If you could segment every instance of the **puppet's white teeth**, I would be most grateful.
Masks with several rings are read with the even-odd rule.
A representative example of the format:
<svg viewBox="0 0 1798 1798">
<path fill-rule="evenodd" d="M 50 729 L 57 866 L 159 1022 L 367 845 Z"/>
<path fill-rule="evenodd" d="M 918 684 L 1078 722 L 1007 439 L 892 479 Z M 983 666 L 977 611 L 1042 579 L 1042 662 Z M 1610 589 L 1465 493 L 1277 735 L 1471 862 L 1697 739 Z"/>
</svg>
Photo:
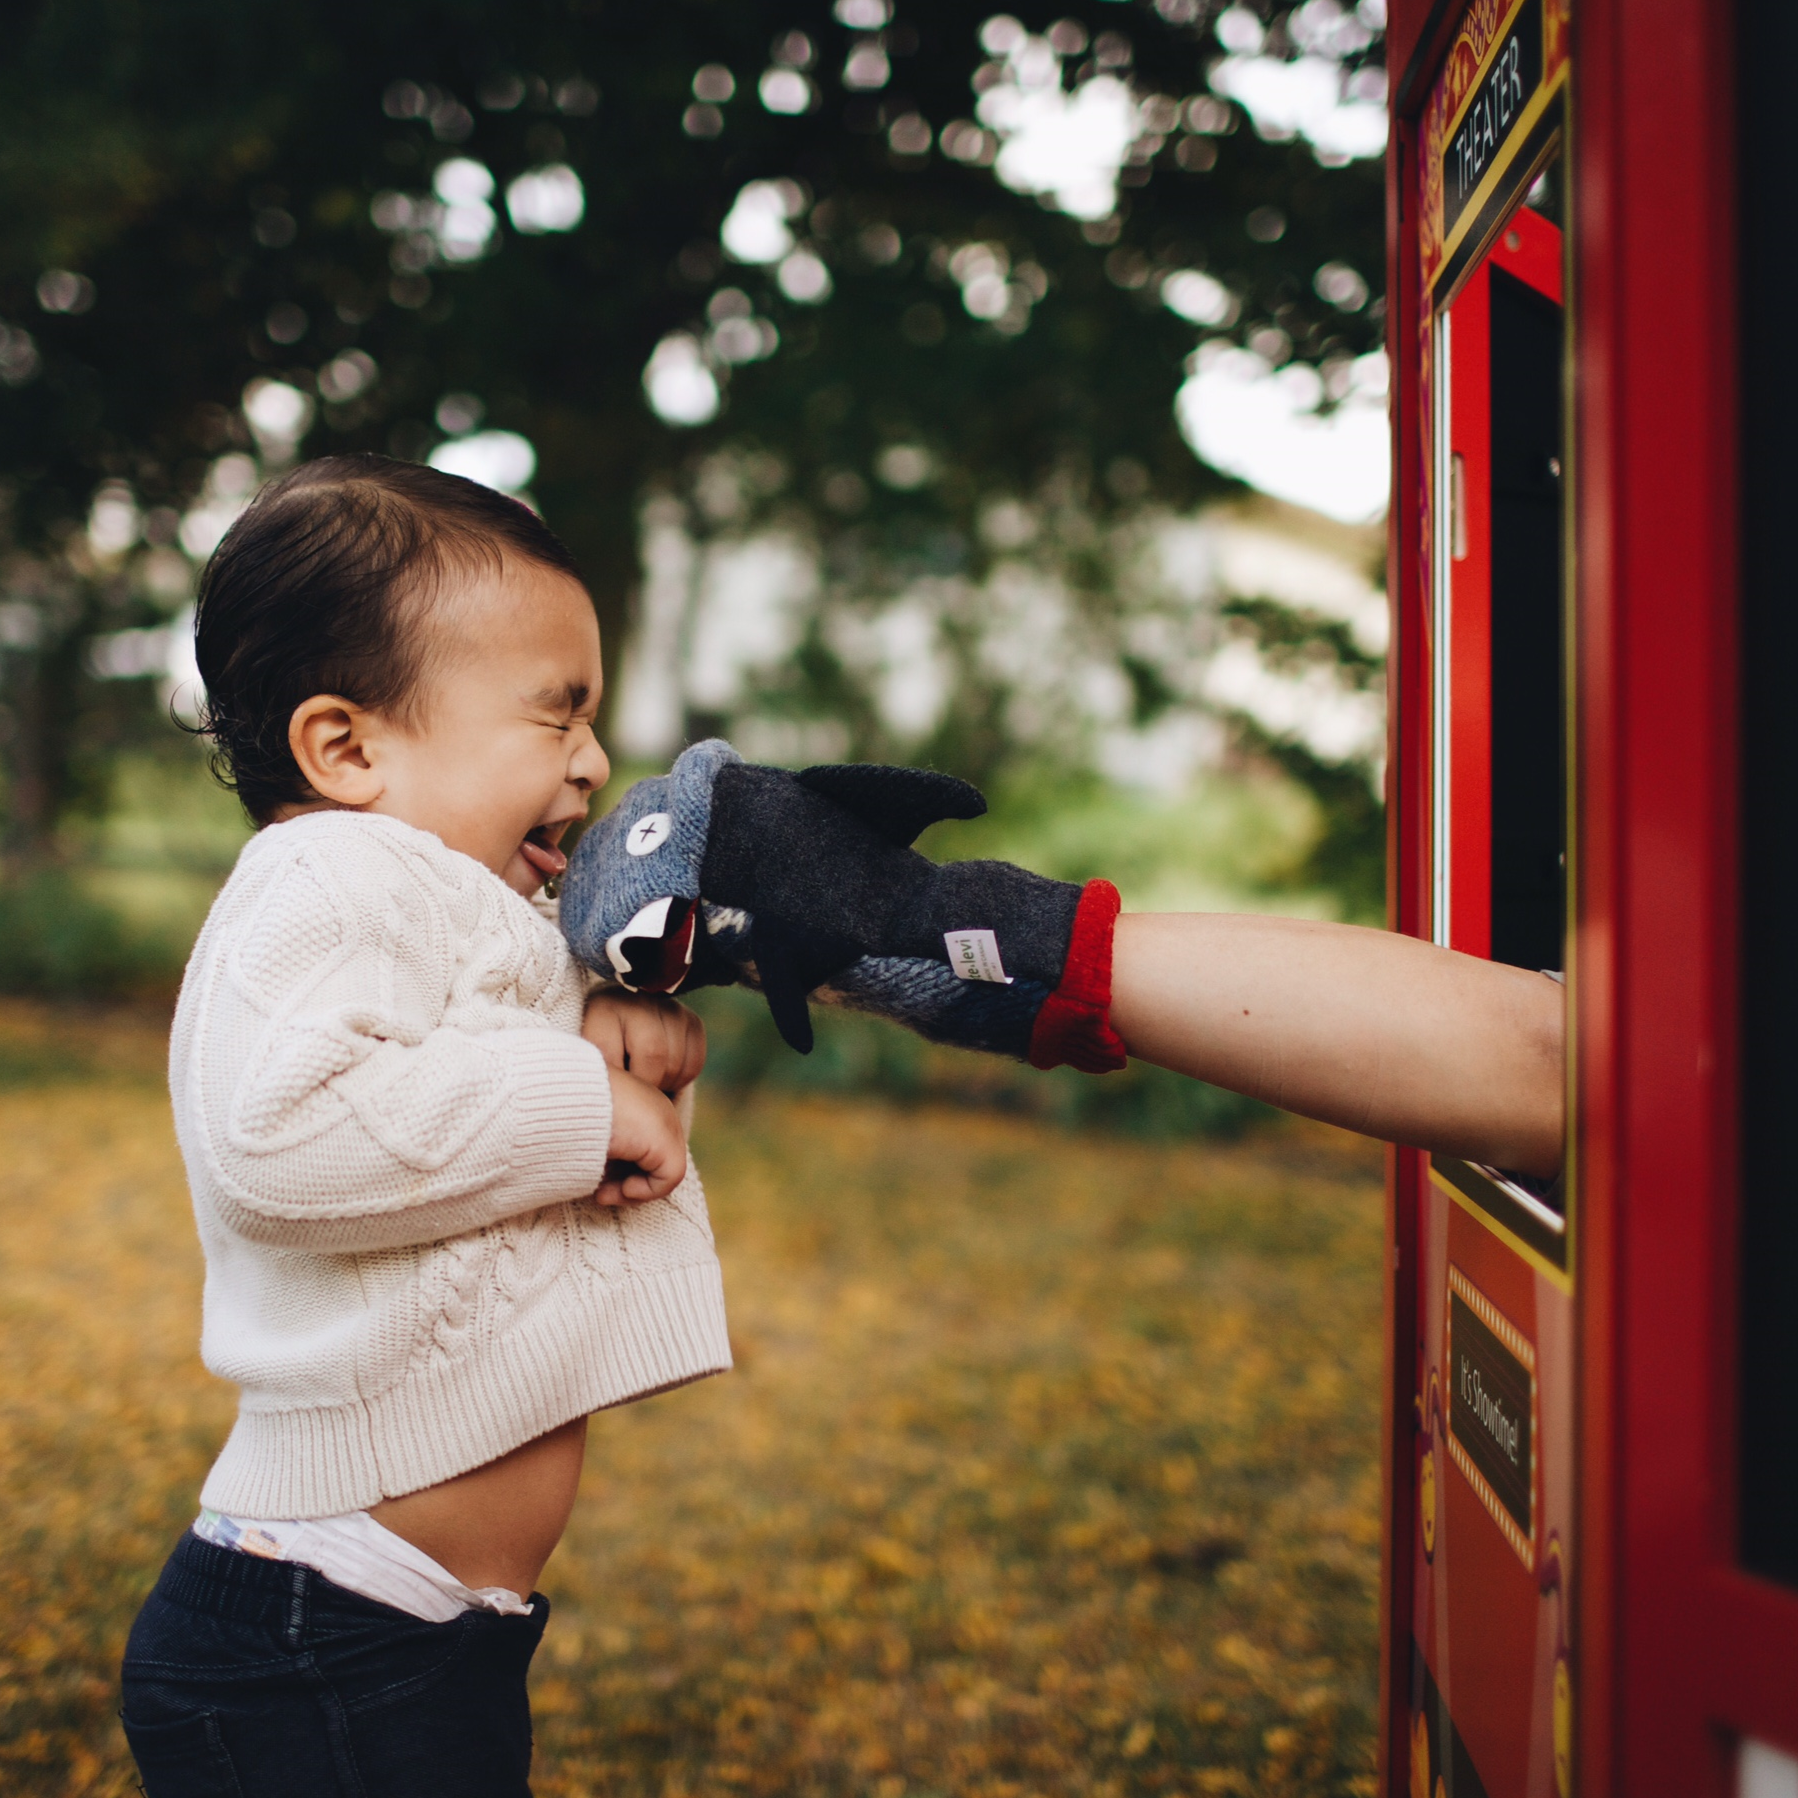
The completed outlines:
<svg viewBox="0 0 1798 1798">
<path fill-rule="evenodd" d="M 605 945 L 607 955 L 621 984 L 633 991 L 630 983 L 631 967 L 624 946 L 627 939 L 634 938 L 660 939 L 664 935 L 673 898 L 669 895 L 650 901 L 620 930 L 608 938 Z"/>
</svg>

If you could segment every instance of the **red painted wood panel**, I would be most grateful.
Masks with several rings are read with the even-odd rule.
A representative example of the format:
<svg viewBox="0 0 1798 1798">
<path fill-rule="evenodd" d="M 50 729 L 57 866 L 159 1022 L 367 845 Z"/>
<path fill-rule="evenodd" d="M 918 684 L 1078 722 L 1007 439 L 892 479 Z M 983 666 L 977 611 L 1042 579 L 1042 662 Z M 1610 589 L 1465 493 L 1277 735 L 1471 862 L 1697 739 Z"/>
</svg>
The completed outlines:
<svg viewBox="0 0 1798 1798">
<path fill-rule="evenodd" d="M 1581 1547 L 1582 1789 L 1593 1792 L 1720 1794 L 1728 1789 L 1727 1743 L 1698 1666 L 1740 1688 L 1743 1645 L 1702 1626 L 1731 1554 L 1733 1317 L 1728 1274 L 1734 1217 L 1734 795 L 1735 443 L 1730 63 L 1722 9 L 1691 0 L 1595 0 L 1583 10 L 1574 74 L 1579 153 L 1575 236 L 1581 664 L 1582 830 L 1578 950 L 1584 1264 L 1584 1517 Z"/>
<path fill-rule="evenodd" d="M 1731 1789 L 1732 1738 L 1748 1732 L 1798 1752 L 1798 1597 L 1734 1567 L 1737 942 L 1735 116 L 1729 10 L 1709 0 L 1579 0 L 1573 68 L 1571 222 L 1578 754 L 1574 949 L 1581 1514 L 1573 1558 L 1578 1791 L 1587 1798 L 1720 1798 Z M 1391 778 L 1394 926 L 1427 932 L 1429 638 L 1424 581 L 1415 222 L 1403 212 L 1404 170 L 1389 181 L 1391 335 L 1398 448 L 1390 544 L 1395 636 Z M 1404 1555 L 1388 1552 L 1386 1790 L 1403 1791 L 1401 1684 Z M 1389 1285 L 1388 1404 L 1410 1404 L 1415 1299 L 1401 1273 Z M 1389 48 L 1399 69 L 1421 38 L 1440 51 L 1457 9 L 1395 0 Z M 1408 1429 L 1387 1429 L 1390 1540 L 1410 1543 Z M 1396 1152 L 1391 1211 L 1395 1264 L 1413 1247 L 1419 1158 Z M 1394 126 L 1397 155 L 1409 154 L 1408 120 Z M 1498 257 L 1532 258 L 1527 240 Z"/>
<path fill-rule="evenodd" d="M 1551 220 L 1526 207 L 1520 210 L 1501 232 L 1490 253 L 1491 262 L 1530 285 L 1558 305 L 1564 305 L 1565 262 L 1563 233 Z"/>
</svg>

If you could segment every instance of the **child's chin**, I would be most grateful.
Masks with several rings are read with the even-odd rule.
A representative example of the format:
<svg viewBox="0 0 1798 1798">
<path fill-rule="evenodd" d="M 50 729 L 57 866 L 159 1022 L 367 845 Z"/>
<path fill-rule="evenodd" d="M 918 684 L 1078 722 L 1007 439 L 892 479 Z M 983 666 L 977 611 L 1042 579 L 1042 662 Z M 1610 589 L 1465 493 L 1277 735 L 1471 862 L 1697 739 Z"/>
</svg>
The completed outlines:
<svg viewBox="0 0 1798 1798">
<path fill-rule="evenodd" d="M 546 877 L 527 863 L 521 856 L 515 856 L 502 877 L 507 885 L 515 892 L 528 899 L 533 898 L 544 886 Z"/>
</svg>

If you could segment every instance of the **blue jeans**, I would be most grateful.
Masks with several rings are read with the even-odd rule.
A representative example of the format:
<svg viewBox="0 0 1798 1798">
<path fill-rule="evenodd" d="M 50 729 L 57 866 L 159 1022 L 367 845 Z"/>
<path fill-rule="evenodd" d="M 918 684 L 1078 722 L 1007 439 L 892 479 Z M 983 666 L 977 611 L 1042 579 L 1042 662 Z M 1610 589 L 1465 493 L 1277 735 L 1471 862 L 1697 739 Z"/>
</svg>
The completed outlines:
<svg viewBox="0 0 1798 1798">
<path fill-rule="evenodd" d="M 470 1611 L 449 1623 L 431 1624 L 338 1587 L 311 1569 L 222 1549 L 188 1534 L 178 1544 L 132 1628 L 123 1667 L 123 1725 L 148 1798 L 528 1798 L 532 1739 L 525 1676 L 548 1617 L 548 1601 L 536 1594 L 529 1617 Z"/>
</svg>

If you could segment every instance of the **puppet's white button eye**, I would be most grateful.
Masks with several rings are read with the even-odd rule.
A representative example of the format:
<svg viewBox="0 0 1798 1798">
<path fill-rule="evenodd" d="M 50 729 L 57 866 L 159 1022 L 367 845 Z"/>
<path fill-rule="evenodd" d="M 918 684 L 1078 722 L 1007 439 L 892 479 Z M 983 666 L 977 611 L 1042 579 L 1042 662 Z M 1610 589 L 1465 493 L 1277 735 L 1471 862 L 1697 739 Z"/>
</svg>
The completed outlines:
<svg viewBox="0 0 1798 1798">
<path fill-rule="evenodd" d="M 630 827 L 626 837 L 626 847 L 629 854 L 640 857 L 650 854 L 663 845 L 671 834 L 672 822 L 670 813 L 658 812 L 646 815 Z"/>
</svg>

